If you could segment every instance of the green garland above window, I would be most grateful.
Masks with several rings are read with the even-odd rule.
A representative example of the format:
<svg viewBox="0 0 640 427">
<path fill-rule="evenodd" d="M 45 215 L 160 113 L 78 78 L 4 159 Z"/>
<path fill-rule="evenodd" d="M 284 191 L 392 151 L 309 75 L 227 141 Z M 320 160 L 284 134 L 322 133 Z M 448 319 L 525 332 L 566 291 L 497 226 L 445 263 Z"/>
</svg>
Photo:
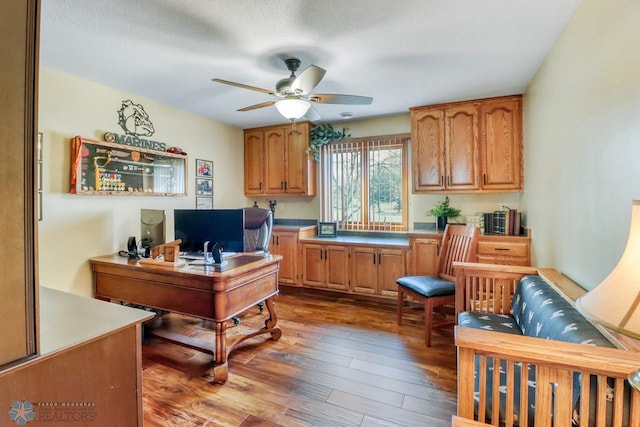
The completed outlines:
<svg viewBox="0 0 640 427">
<path fill-rule="evenodd" d="M 312 152 L 312 160 L 319 161 L 320 148 L 330 142 L 336 140 L 338 140 L 351 137 L 351 135 L 346 133 L 346 128 L 343 128 L 341 132 L 334 130 L 331 124 L 327 123 L 326 124 L 314 125 L 310 130 L 310 146 L 306 151 L 307 153 Z"/>
</svg>

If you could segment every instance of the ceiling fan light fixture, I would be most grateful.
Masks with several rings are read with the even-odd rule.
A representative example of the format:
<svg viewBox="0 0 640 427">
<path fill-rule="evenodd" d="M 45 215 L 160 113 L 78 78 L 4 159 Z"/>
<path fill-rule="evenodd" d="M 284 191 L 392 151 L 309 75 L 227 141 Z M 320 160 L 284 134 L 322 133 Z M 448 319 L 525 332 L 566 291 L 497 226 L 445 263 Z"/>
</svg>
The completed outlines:
<svg viewBox="0 0 640 427">
<path fill-rule="evenodd" d="M 306 114 L 310 107 L 310 103 L 303 99 L 296 99 L 288 98 L 276 102 L 275 106 L 283 117 L 284 117 L 291 121 L 294 121 L 302 117 Z"/>
</svg>

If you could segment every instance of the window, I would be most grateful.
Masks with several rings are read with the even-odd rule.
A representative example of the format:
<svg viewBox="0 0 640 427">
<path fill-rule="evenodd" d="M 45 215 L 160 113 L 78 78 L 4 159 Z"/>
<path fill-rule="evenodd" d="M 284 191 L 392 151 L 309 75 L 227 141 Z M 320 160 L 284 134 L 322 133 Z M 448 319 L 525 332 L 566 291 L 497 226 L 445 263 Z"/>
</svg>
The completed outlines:
<svg viewBox="0 0 640 427">
<path fill-rule="evenodd" d="M 323 221 L 337 221 L 339 230 L 372 230 L 405 231 L 407 227 L 407 150 L 408 134 L 399 135 L 372 137 L 335 141 L 324 146 L 321 153 L 321 172 L 322 186 L 321 201 Z"/>
</svg>

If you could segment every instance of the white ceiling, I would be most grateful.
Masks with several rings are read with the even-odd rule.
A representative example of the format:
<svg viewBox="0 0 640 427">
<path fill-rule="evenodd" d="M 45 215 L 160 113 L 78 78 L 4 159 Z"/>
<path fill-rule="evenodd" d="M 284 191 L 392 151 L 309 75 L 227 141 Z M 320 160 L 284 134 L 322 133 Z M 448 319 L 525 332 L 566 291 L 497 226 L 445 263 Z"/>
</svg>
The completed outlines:
<svg viewBox="0 0 640 427">
<path fill-rule="evenodd" d="M 286 122 L 273 107 L 238 113 L 239 108 L 271 100 L 269 95 L 211 82 L 214 77 L 272 90 L 276 82 L 289 74 L 282 59 L 292 56 L 302 60 L 300 71 L 312 63 L 328 71 L 314 92 L 373 96 L 373 104 L 364 106 L 316 105 L 323 121 L 339 122 L 341 112 L 350 111 L 356 119 L 405 113 L 409 107 L 443 102 L 522 93 L 581 0 L 204 0 L 42 0 L 41 43 L 41 65 L 161 102 L 211 119 L 245 128 Z"/>
</svg>

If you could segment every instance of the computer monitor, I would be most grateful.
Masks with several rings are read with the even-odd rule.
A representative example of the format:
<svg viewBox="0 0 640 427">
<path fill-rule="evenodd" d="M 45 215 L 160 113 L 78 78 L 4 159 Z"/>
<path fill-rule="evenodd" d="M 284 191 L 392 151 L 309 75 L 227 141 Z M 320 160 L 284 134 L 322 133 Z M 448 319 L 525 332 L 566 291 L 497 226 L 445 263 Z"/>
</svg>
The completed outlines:
<svg viewBox="0 0 640 427">
<path fill-rule="evenodd" d="M 210 242 L 209 249 L 219 242 L 225 252 L 244 252 L 244 211 L 240 209 L 217 209 L 207 210 L 185 209 L 175 209 L 174 214 L 174 238 L 182 240 L 180 247 L 180 252 L 195 253 L 202 252 L 205 240 Z"/>
</svg>

